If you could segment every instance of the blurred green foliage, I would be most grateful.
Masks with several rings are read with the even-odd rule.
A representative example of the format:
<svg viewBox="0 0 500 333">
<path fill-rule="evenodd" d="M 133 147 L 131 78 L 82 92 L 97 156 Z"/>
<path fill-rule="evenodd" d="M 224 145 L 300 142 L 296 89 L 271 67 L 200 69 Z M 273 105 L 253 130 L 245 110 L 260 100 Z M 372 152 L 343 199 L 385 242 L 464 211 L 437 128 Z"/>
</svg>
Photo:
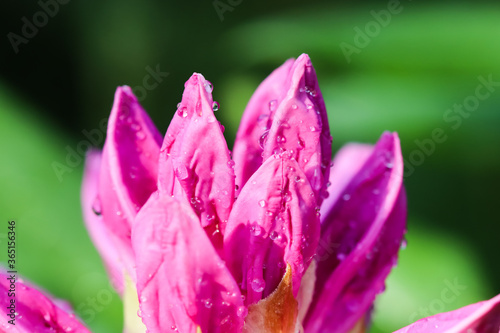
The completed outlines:
<svg viewBox="0 0 500 333">
<path fill-rule="evenodd" d="M 92 1 L 70 1 L 27 43 L 19 46 L 19 53 L 14 53 L 8 39 L 4 37 L 0 62 L 0 109 L 2 200 L 0 204 L 1 220 L 14 219 L 18 222 L 19 272 L 58 297 L 68 299 L 95 332 L 117 332 L 121 330 L 121 305 L 117 295 L 96 310 L 88 300 L 110 289 L 101 262 L 88 237 L 81 219 L 79 195 L 83 163 L 79 163 L 59 181 L 52 167 L 54 161 L 65 163 L 67 148 L 76 150 L 85 138 L 83 130 L 99 129 L 99 122 L 108 117 L 116 85 L 142 86 L 148 67 L 170 73 L 158 86 L 147 93 L 142 103 L 163 133 L 166 129 L 182 93 L 184 83 L 193 71 L 200 72 L 214 84 L 214 97 L 222 105 L 217 115 L 226 128 L 226 136 L 231 147 L 245 104 L 259 83 L 275 68 L 288 58 L 309 52 L 316 69 L 329 114 L 335 150 L 348 141 L 374 142 L 384 130 L 399 131 L 404 157 L 415 169 L 405 180 L 409 205 L 408 248 L 401 253 L 400 263 L 388 280 L 386 293 L 378 299 L 373 322 L 373 332 L 389 332 L 423 316 L 423 309 L 445 311 L 490 297 L 500 291 L 498 256 L 499 220 L 497 211 L 500 176 L 500 86 L 496 89 L 454 129 L 444 117 L 447 110 L 474 94 L 482 76 L 500 82 L 500 6 L 494 2 L 447 2 L 405 1 L 400 3 L 401 13 L 390 15 L 390 22 L 371 35 L 366 46 L 356 46 L 356 27 L 363 31 L 375 19 L 373 14 L 387 9 L 389 2 L 346 3 L 318 1 L 311 5 L 300 1 L 243 1 L 231 11 L 224 12 L 222 22 L 211 2 L 117 1 Z M 41 8 L 34 2 L 11 2 L 1 21 L 4 32 L 20 33 L 23 16 L 30 17 Z M 430 139 L 436 127 L 444 131 L 447 139 L 441 143 L 434 142 L 434 151 L 427 156 L 419 146 Z M 452 302 L 442 301 L 442 292 L 456 278 L 464 287 Z M 347 59 L 341 48 L 341 43 L 351 44 L 359 50 Z M 416 151 L 422 151 L 423 163 L 415 163 Z M 5 261 L 3 249 L 0 258 Z"/>
</svg>

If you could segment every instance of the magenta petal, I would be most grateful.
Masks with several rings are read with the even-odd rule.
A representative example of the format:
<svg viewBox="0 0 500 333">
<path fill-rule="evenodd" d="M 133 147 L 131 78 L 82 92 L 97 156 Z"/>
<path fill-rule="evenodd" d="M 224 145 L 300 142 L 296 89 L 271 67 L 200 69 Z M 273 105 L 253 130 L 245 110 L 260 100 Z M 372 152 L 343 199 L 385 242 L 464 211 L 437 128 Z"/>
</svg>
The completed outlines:
<svg viewBox="0 0 500 333">
<path fill-rule="evenodd" d="M 425 318 L 395 332 L 396 333 L 436 333 L 440 332 L 453 333 L 471 332 L 484 333 L 495 333 L 500 332 L 500 295 L 489 300 L 477 303 L 452 311 Z"/>
<path fill-rule="evenodd" d="M 285 97 L 287 82 L 286 80 L 293 65 L 295 59 L 289 59 L 281 66 L 272 72 L 259 86 L 251 98 L 243 114 L 239 127 L 233 149 L 233 157 L 235 164 L 236 182 L 240 189 L 245 185 L 248 180 L 263 162 L 262 155 L 263 149 L 261 146 L 264 142 L 271 126 L 274 113 L 279 103 Z"/>
<path fill-rule="evenodd" d="M 331 155 L 331 138 L 326 110 L 322 95 L 318 84 L 315 71 L 307 54 L 302 54 L 294 63 L 286 83 L 287 88 L 285 97 L 278 104 L 264 147 L 263 158 L 266 159 L 274 154 L 281 153 L 285 151 L 296 159 L 299 165 L 304 171 L 315 193 L 318 206 L 326 195 L 326 187 L 329 176 Z"/>
<path fill-rule="evenodd" d="M 200 218 L 202 225 L 210 236 L 219 234 L 214 242 L 221 244 L 222 238 L 220 232 L 223 226 L 221 222 L 227 222 L 234 199 L 235 186 L 233 165 L 228 148 L 221 129 L 213 111 L 212 86 L 201 74 L 194 73 L 186 83 L 183 98 L 165 136 L 161 151 L 160 164 L 159 189 L 169 195 L 175 195 L 178 199 L 185 198 L 193 208 Z"/>
<path fill-rule="evenodd" d="M 96 200 L 95 206 L 100 207 L 103 220 L 109 230 L 112 230 L 116 245 L 130 274 L 134 279 L 133 267 L 133 257 L 130 240 L 131 232 L 131 226 L 137 212 L 156 188 L 158 168 L 158 160 L 161 141 L 161 136 L 149 117 L 140 105 L 129 87 L 125 86 L 117 89 L 108 125 L 107 136 L 103 151 L 98 198 Z"/>
<path fill-rule="evenodd" d="M 85 164 L 85 168 L 82 187 L 82 208 L 85 225 L 93 242 L 102 258 L 105 264 L 106 268 L 116 290 L 121 294 L 123 290 L 123 276 L 124 268 L 121 263 L 120 256 L 112 240 L 111 232 L 104 223 L 101 215 L 94 210 L 99 209 L 93 206 L 98 193 L 99 178 L 99 174 L 101 166 L 101 159 L 102 155 L 100 151 L 92 150 L 87 153 Z"/>
<path fill-rule="evenodd" d="M 246 312 L 238 286 L 208 238 L 191 207 L 181 204 L 175 199 L 161 193 L 155 193 L 137 215 L 133 231 L 133 245 L 137 261 L 138 290 L 143 321 L 151 332 L 169 332 L 176 328 L 181 332 L 195 332 L 198 325 L 202 332 L 240 332 L 243 325 L 243 316 Z"/>
<path fill-rule="evenodd" d="M 336 153 L 335 159 L 330 171 L 330 182 L 328 190 L 329 195 L 323 202 L 321 206 L 321 221 L 323 222 L 329 211 L 342 194 L 343 195 L 346 187 L 352 179 L 359 171 L 373 152 L 374 146 L 366 144 L 348 143 Z M 331 177 L 332 174 L 336 176 Z"/>
<path fill-rule="evenodd" d="M 295 160 L 282 156 L 277 158 L 271 157 L 258 169 L 243 188 L 233 207 L 224 236 L 224 247 L 228 267 L 246 295 L 247 304 L 252 304 L 267 296 L 274 291 L 283 277 L 287 264 L 291 265 L 294 296 L 297 295 L 303 273 L 307 269 L 314 254 L 319 236 L 319 211 L 313 191 L 305 175 Z"/>
<path fill-rule="evenodd" d="M 38 333 L 61 332 L 90 333 L 90 331 L 77 319 L 73 313 L 66 313 L 67 309 L 63 309 L 55 304 L 57 303 L 33 287 L 27 285 L 20 280 L 17 280 L 15 286 L 15 311 L 17 315 L 15 319 L 15 326 L 8 323 L 12 318 L 7 315 L 11 301 L 14 298 L 9 296 L 9 290 L 11 287 L 11 280 L 7 279 L 12 275 L 1 271 L 0 276 L 0 307 L 3 309 L 0 312 L 0 331 L 4 332 L 23 333 Z"/>
<path fill-rule="evenodd" d="M 366 151 L 362 150 L 359 158 L 367 160 L 355 175 L 348 171 L 344 173 L 338 172 L 347 169 L 339 168 L 332 173 L 331 178 L 343 178 L 347 175 L 351 179 L 342 194 L 326 211 L 321 228 L 321 234 L 317 254 L 317 277 L 313 302 L 306 320 L 306 329 L 312 332 L 326 330 L 333 332 L 347 332 L 369 310 L 377 293 L 384 289 L 384 281 L 397 259 L 397 253 L 405 230 L 406 214 L 406 198 L 402 183 L 403 163 L 400 148 L 399 140 L 396 134 L 386 132 L 382 135 L 370 156 L 366 159 Z M 340 165 L 347 163 L 336 158 L 334 162 Z M 343 154 L 339 157 L 352 157 L 356 154 Z"/>
</svg>

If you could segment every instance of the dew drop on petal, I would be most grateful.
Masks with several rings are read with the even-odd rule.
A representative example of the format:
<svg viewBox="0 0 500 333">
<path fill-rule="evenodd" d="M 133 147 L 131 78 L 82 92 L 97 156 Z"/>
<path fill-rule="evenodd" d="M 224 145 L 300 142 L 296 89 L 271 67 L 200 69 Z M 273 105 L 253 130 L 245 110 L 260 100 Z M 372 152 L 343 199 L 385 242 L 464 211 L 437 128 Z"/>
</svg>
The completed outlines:
<svg viewBox="0 0 500 333">
<path fill-rule="evenodd" d="M 271 112 L 275 110 L 277 105 L 277 100 L 271 100 L 269 103 L 269 111 L 271 111 Z"/>
<path fill-rule="evenodd" d="M 213 86 L 211 82 L 207 80 L 206 80 L 204 84 L 204 87 L 207 93 L 212 93 L 213 89 Z"/>
<path fill-rule="evenodd" d="M 343 198 L 344 201 L 346 201 L 350 200 L 351 197 L 350 194 L 344 194 L 342 198 Z"/>
<path fill-rule="evenodd" d="M 96 198 L 93 203 L 92 208 L 94 214 L 98 216 L 100 216 L 102 213 L 102 209 L 101 202 L 99 197 L 96 197 Z"/>
<path fill-rule="evenodd" d="M 187 117 L 188 113 L 186 108 L 184 107 L 180 108 L 179 108 L 177 112 L 177 113 L 179 116 L 184 118 Z"/>
<path fill-rule="evenodd" d="M 262 232 L 262 228 L 258 225 L 256 224 L 250 227 L 250 229 L 251 233 L 256 236 L 259 236 Z"/>
<path fill-rule="evenodd" d="M 264 149 L 265 144 L 267 140 L 267 137 L 269 133 L 269 130 L 265 130 L 259 139 L 259 144 L 262 150 L 263 149 Z"/>
<path fill-rule="evenodd" d="M 211 308 L 213 305 L 213 304 L 211 300 L 212 299 L 206 299 L 202 301 L 205 307 L 207 308 Z"/>
<path fill-rule="evenodd" d="M 136 138 L 139 140 L 144 140 L 146 138 L 146 134 L 142 131 L 137 131 L 136 134 Z"/>
<path fill-rule="evenodd" d="M 260 200 L 258 203 L 260 207 L 265 207 L 266 205 L 266 201 L 264 200 Z"/>
<path fill-rule="evenodd" d="M 212 109 L 214 112 L 219 110 L 219 106 L 220 107 L 218 102 L 214 101 L 212 107 Z"/>
<path fill-rule="evenodd" d="M 244 306 L 240 306 L 239 308 L 238 306 L 237 312 L 237 316 L 240 317 L 246 317 L 248 313 L 248 311 L 246 307 Z"/>
<path fill-rule="evenodd" d="M 264 290 L 265 286 L 265 281 L 262 279 L 258 278 L 254 278 L 251 283 L 252 290 L 253 290 L 256 292 L 261 292 Z"/>
</svg>

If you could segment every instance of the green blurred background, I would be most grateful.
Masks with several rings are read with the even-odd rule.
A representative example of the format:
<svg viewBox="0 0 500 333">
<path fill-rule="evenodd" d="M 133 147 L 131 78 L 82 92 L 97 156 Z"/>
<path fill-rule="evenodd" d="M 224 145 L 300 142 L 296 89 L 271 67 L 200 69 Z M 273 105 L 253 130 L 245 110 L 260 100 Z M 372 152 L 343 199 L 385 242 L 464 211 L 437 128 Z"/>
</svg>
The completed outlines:
<svg viewBox="0 0 500 333">
<path fill-rule="evenodd" d="M 86 131 L 102 132 L 100 122 L 108 116 L 116 86 L 126 84 L 142 92 L 141 101 L 161 131 L 165 131 L 181 97 L 184 83 L 194 71 L 204 74 L 214 85 L 214 98 L 222 105 L 216 116 L 225 125 L 228 142 L 231 146 L 241 114 L 254 89 L 271 71 L 287 59 L 307 52 L 312 58 L 327 105 L 335 150 L 348 141 L 375 142 L 384 130 L 398 131 L 406 164 L 405 182 L 409 201 L 408 247 L 401 252 L 399 264 L 388 279 L 386 293 L 378 297 L 372 332 L 388 332 L 408 324 L 412 320 L 491 297 L 500 292 L 498 190 L 500 183 L 500 75 L 500 5 L 495 2 L 435 2 L 418 0 L 366 2 L 314 1 L 277 1 L 273 2 L 238 0 L 169 2 L 156 0 L 134 1 L 61 0 L 44 23 L 43 2 L 6 0 L 0 15 L 2 38 L 0 60 L 1 203 L 0 260 L 5 263 L 7 219 L 17 220 L 18 271 L 56 296 L 68 300 L 94 332 L 120 332 L 122 328 L 121 302 L 109 285 L 100 260 L 85 231 L 81 218 L 79 195 L 83 164 L 81 155 L 88 142 Z M 164 73 L 155 89 L 140 90 L 149 71 L 157 69 Z M 23 19 L 40 24 L 36 32 L 24 29 Z M 68 167 L 63 174 L 54 172 L 54 162 Z M 466 103 L 462 113 L 448 109 Z M 70 150 L 74 155 L 71 166 L 66 160 Z M 493 83 L 480 87 L 482 78 Z M 432 136 L 438 128 L 445 134 Z M 481 98 L 474 97 L 478 88 Z"/>
</svg>

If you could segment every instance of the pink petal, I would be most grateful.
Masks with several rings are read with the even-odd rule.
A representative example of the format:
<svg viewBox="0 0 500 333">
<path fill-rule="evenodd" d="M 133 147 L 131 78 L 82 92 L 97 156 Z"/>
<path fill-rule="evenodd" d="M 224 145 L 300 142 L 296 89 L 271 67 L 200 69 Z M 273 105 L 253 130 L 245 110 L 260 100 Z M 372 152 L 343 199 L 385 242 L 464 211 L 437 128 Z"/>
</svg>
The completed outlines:
<svg viewBox="0 0 500 333">
<path fill-rule="evenodd" d="M 244 186 L 247 181 L 255 172 L 263 162 L 262 155 L 263 148 L 261 147 L 268 133 L 271 126 L 275 111 L 278 105 L 285 96 L 286 90 L 286 81 L 295 59 L 289 59 L 281 66 L 272 72 L 259 86 L 251 98 L 243 114 L 234 145 L 233 150 L 233 157 L 235 164 L 236 181 L 240 189 Z"/>
<path fill-rule="evenodd" d="M 138 291 L 143 321 L 150 332 L 169 332 L 177 328 L 179 332 L 195 332 L 198 325 L 202 332 L 240 332 L 243 324 L 243 316 L 246 312 L 238 286 L 208 238 L 191 207 L 181 204 L 175 199 L 160 192 L 153 195 L 137 216 L 133 231 L 133 245 L 137 260 Z"/>
<path fill-rule="evenodd" d="M 273 118 L 271 126 L 264 145 L 263 158 L 266 159 L 274 154 L 286 151 L 297 160 L 298 164 L 302 168 L 314 191 L 319 206 L 326 195 L 327 180 L 329 176 L 331 155 L 331 138 L 326 110 L 317 80 L 315 71 L 307 54 L 302 54 L 293 64 L 286 82 L 286 96 L 280 101 Z"/>
<path fill-rule="evenodd" d="M 167 131 L 161 151 L 159 180 L 158 187 L 167 194 L 182 198 L 191 205 L 199 217 L 203 226 L 218 248 L 221 247 L 223 227 L 228 218 L 234 199 L 235 186 L 233 165 L 228 148 L 221 129 L 212 109 L 213 105 L 211 90 L 211 84 L 200 74 L 194 73 L 186 83 L 182 101 Z"/>
<path fill-rule="evenodd" d="M 366 144 L 349 143 L 340 149 L 337 153 L 332 167 L 330 171 L 330 183 L 328 188 L 329 195 L 323 202 L 321 206 L 321 221 L 323 222 L 330 209 L 344 192 L 346 187 L 352 179 L 359 171 L 373 152 L 374 146 Z M 337 176 L 332 177 L 332 173 Z"/>
<path fill-rule="evenodd" d="M 364 165 L 360 169 L 357 161 L 353 162 L 358 171 L 354 174 L 344 168 L 334 169 L 330 179 L 350 177 L 348 185 L 344 186 L 343 194 L 327 209 L 321 228 L 321 236 L 317 253 L 317 277 L 313 302 L 306 319 L 306 330 L 314 332 L 325 330 L 332 332 L 347 332 L 369 310 L 377 293 L 384 289 L 384 281 L 397 259 L 397 253 L 405 230 L 406 214 L 406 198 L 402 183 L 403 163 L 397 134 L 388 132 L 383 134 L 370 156 L 366 158 L 366 150 L 362 149 L 352 153 L 343 153 L 338 158 L 353 158 L 358 152 L 361 160 L 365 159 Z M 336 159 L 335 164 L 344 165 L 348 162 Z"/>
<path fill-rule="evenodd" d="M 102 208 L 102 218 L 108 229 L 112 231 L 115 244 L 130 275 L 135 281 L 135 274 L 133 268 L 133 254 L 131 248 L 131 226 L 137 212 L 156 188 L 158 161 L 161 140 L 161 136 L 149 117 L 140 105 L 129 87 L 125 86 L 117 89 L 108 125 L 107 136 L 103 151 L 98 198 L 95 205 Z"/>
<path fill-rule="evenodd" d="M 396 333 L 436 333 L 440 332 L 453 333 L 471 332 L 482 333 L 496 333 L 500 332 L 500 295 L 489 300 L 473 304 L 450 312 L 442 313 L 422 319 L 410 325 L 395 332 Z"/>
<path fill-rule="evenodd" d="M 0 305 L 2 309 L 0 312 L 0 331 L 6 331 L 14 333 L 27 333 L 64 332 L 85 333 L 90 332 L 72 313 L 68 313 L 57 305 L 48 297 L 33 287 L 24 284 L 21 280 L 17 280 L 15 284 L 15 298 L 8 295 L 12 292 L 11 281 L 9 280 L 10 274 L 2 271 L 0 274 Z M 17 312 L 15 319 L 15 326 L 8 323 L 12 318 L 8 316 L 7 312 L 10 312 L 11 300 L 15 299 L 15 312 Z"/>
<path fill-rule="evenodd" d="M 247 304 L 252 304 L 267 296 L 274 291 L 283 277 L 287 264 L 291 265 L 294 296 L 297 295 L 303 273 L 307 269 L 314 254 L 319 236 L 319 207 L 316 207 L 316 199 L 308 180 L 296 161 L 282 156 L 269 158 L 254 174 L 243 188 L 232 210 L 224 237 L 224 247 L 228 267 L 246 295 Z"/>
<path fill-rule="evenodd" d="M 93 206 L 98 193 L 99 177 L 102 153 L 96 150 L 92 150 L 87 153 L 81 194 L 83 215 L 85 224 L 92 240 L 103 260 L 109 275 L 114 286 L 120 294 L 123 290 L 123 276 L 124 268 L 121 262 L 119 253 L 114 245 L 111 232 L 104 223 L 102 216 L 97 212 L 101 208 Z"/>
</svg>

